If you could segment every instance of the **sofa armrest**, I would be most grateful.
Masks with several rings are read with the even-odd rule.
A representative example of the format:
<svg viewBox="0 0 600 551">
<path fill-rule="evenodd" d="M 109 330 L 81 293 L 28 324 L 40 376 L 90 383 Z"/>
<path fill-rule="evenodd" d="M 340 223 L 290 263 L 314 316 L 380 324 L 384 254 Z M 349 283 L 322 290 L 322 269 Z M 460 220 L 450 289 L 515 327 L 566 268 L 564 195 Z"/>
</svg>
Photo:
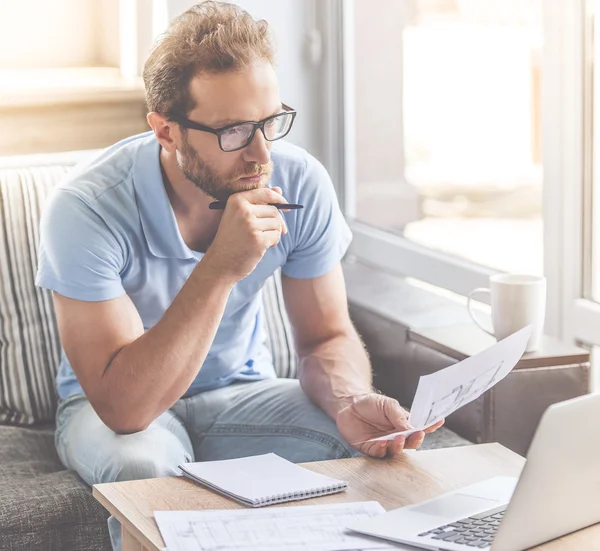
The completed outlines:
<svg viewBox="0 0 600 551">
<path fill-rule="evenodd" d="M 73 166 L 80 162 L 91 158 L 99 154 L 103 150 L 95 149 L 85 150 L 56 153 L 45 153 L 25 155 L 14 155 L 0 156 L 0 170 L 9 169 L 18 169 L 45 166 Z"/>
</svg>

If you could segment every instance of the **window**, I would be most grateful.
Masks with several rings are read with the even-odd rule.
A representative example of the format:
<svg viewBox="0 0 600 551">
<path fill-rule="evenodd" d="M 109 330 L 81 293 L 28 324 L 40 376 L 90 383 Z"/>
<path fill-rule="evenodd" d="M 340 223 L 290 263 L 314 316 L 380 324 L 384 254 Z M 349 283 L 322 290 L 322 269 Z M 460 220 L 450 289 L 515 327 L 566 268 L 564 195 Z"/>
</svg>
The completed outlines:
<svg viewBox="0 0 600 551">
<path fill-rule="evenodd" d="M 1 4 L 2 17 L 0 17 L 0 68 L 5 69 L 31 69 L 94 66 L 119 66 L 118 36 L 118 0 L 55 0 L 51 2 L 44 0 L 31 0 L 15 2 L 3 0 Z"/>
<path fill-rule="evenodd" d="M 161 0 L 36 0 L 22 0 L 18 2 L 0 0 L 0 91 L 4 90 L 52 87 L 68 88 L 70 84 L 84 86 L 89 82 L 89 87 L 100 86 L 114 86 L 118 79 L 130 80 L 129 85 L 139 76 L 154 37 L 167 27 L 167 0 Z"/>
<path fill-rule="evenodd" d="M 401 274 L 464 295 L 475 287 L 488 285 L 488 276 L 499 271 L 543 273 L 548 280 L 546 332 L 567 341 L 600 346 L 600 180 L 597 168 L 600 157 L 600 72 L 594 69 L 600 54 L 598 26 L 600 0 L 405 0 L 399 1 L 331 0 L 342 13 L 330 15 L 329 36 L 342 35 L 328 44 L 330 57 L 343 60 L 343 72 L 328 79 L 330 116 L 328 135 L 344 137 L 336 147 L 344 163 L 330 163 L 340 182 L 340 200 L 355 236 L 349 253 L 375 267 Z M 338 109 L 332 97 L 344 99 Z"/>
<path fill-rule="evenodd" d="M 542 54 L 542 0 L 442 0 L 384 1 L 354 0 L 354 87 L 356 126 L 355 153 L 355 220 L 431 249 L 496 270 L 543 274 L 542 174 L 540 89 Z"/>
<path fill-rule="evenodd" d="M 18 2 L 0 0 L 0 97 L 2 105 L 0 121 L 5 132 L 0 137 L 0 150 L 3 155 L 97 148 L 109 145 L 125 137 L 148 130 L 145 117 L 144 92 L 140 76 L 142 66 L 154 36 L 166 26 L 166 0 L 22 0 Z"/>
</svg>

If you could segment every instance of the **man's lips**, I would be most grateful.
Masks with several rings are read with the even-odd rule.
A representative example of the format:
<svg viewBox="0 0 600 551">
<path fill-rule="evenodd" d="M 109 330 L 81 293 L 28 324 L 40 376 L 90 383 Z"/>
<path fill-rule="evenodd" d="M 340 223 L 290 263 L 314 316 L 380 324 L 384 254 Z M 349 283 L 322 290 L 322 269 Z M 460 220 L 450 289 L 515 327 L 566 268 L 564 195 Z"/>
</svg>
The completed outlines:
<svg viewBox="0 0 600 551">
<path fill-rule="evenodd" d="M 265 173 L 258 173 L 260 174 L 256 174 L 245 176 L 240 177 L 240 179 L 257 179 L 261 178 L 264 174 Z"/>
</svg>

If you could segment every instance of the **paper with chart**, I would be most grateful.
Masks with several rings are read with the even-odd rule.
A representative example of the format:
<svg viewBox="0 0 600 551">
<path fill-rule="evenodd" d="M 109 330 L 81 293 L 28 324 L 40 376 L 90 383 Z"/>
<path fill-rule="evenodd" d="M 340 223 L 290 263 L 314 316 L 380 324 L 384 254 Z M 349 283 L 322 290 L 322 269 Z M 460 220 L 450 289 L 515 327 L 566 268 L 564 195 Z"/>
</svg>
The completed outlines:
<svg viewBox="0 0 600 551">
<path fill-rule="evenodd" d="M 272 551 L 284 549 L 290 551 L 399 550 L 412 548 L 408 546 L 371 538 L 350 531 L 345 528 L 357 522 L 385 512 L 379 502 L 358 502 L 326 505 L 312 505 L 255 509 L 199 511 L 155 511 L 154 516 L 168 551 Z"/>
<path fill-rule="evenodd" d="M 409 423 L 414 429 L 394 433 L 368 441 L 391 440 L 400 435 L 408 435 L 431 426 L 480 396 L 506 376 L 518 362 L 524 352 L 531 333 L 531 327 L 527 326 L 478 354 L 432 374 L 420 377 L 417 389 L 409 415 Z"/>
</svg>

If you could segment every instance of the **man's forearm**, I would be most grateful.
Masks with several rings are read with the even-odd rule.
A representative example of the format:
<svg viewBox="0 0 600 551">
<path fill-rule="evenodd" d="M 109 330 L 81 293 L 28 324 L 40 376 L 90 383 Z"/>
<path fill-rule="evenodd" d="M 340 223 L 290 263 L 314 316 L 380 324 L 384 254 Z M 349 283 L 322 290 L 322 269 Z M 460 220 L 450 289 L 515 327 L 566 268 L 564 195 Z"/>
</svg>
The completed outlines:
<svg viewBox="0 0 600 551">
<path fill-rule="evenodd" d="M 174 404 L 185 392 L 196 376 L 208 353 L 222 317 L 233 284 L 224 281 L 211 271 L 209 262 L 203 260 L 195 269 L 159 322 L 136 340 L 123 348 L 113 359 L 102 377 L 103 411 L 103 420 L 118 432 L 133 432 L 144 429 L 148 424 Z"/>
<path fill-rule="evenodd" d="M 372 380 L 370 363 L 364 347 L 356 331 L 352 329 L 315 346 L 311 351 L 301 351 L 299 376 L 301 385 L 305 393 L 329 415 L 335 420 L 339 411 L 352 400 L 354 396 L 367 394 L 372 392 Z"/>
</svg>

